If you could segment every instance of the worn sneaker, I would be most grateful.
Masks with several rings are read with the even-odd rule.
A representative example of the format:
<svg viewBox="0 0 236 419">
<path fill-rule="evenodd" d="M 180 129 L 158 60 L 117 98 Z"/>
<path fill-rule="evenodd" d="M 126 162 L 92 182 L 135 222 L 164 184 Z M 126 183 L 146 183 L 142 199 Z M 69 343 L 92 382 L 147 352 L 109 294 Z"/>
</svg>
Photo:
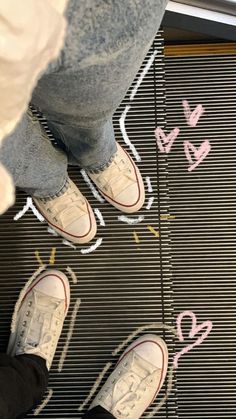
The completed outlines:
<svg viewBox="0 0 236 419">
<path fill-rule="evenodd" d="M 70 296 L 70 291 L 69 282 L 66 276 L 62 272 L 55 270 L 46 270 L 38 276 L 26 290 L 20 303 L 20 306 L 16 314 L 16 319 L 15 330 L 10 336 L 7 353 L 12 356 L 26 354 L 33 354 L 41 357 L 45 359 L 48 370 L 50 369 L 62 328 L 65 317 L 69 308 Z"/>
<path fill-rule="evenodd" d="M 145 193 L 143 181 L 139 170 L 127 152 L 117 143 L 117 151 L 111 164 L 104 170 L 98 173 L 88 173 L 88 174 L 106 200 L 121 211 L 127 213 L 133 213 L 139 210 L 143 205 L 145 198 Z"/>
<path fill-rule="evenodd" d="M 86 243 L 93 239 L 96 233 L 97 228 L 96 225 L 96 221 L 92 210 L 88 202 L 71 179 L 68 179 L 65 192 L 61 195 L 48 198 L 33 198 L 35 205 L 51 227 L 62 236 L 72 242 L 80 244 Z"/>
<path fill-rule="evenodd" d="M 141 337 L 134 341 L 126 350 L 118 362 L 114 370 L 100 391 L 91 405 L 90 409 L 99 405 L 111 413 L 117 419 L 122 419 L 126 418 L 133 419 L 139 419 L 143 413 L 156 397 L 165 379 L 168 363 L 168 351 L 166 345 L 162 339 L 154 335 L 149 334 Z"/>
</svg>

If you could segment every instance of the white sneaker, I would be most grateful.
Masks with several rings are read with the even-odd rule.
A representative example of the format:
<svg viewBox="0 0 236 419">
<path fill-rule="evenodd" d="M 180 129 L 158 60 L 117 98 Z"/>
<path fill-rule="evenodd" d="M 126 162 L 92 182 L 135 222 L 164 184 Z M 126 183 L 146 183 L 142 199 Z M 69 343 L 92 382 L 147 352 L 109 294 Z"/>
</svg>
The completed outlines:
<svg viewBox="0 0 236 419">
<path fill-rule="evenodd" d="M 96 222 L 92 209 L 88 202 L 71 179 L 68 179 L 68 184 L 66 190 L 62 195 L 49 198 L 33 198 L 35 205 L 51 227 L 52 226 L 61 236 L 72 242 L 81 244 L 89 242 L 96 234 L 97 229 Z"/>
<path fill-rule="evenodd" d="M 143 205 L 145 198 L 145 193 L 143 181 L 139 170 L 127 152 L 117 143 L 117 152 L 111 164 L 101 172 L 97 173 L 88 173 L 88 174 L 106 200 L 121 211 L 127 213 L 133 213 L 139 210 Z"/>
<path fill-rule="evenodd" d="M 60 335 L 69 306 L 70 300 L 70 291 L 69 282 L 64 273 L 56 270 L 46 270 L 40 274 L 26 290 L 17 313 L 15 329 L 15 332 L 11 333 L 7 351 L 8 354 L 12 356 L 26 354 L 33 354 L 41 357 L 45 359 L 48 370 L 50 369 Z"/>
<path fill-rule="evenodd" d="M 154 401 L 165 379 L 168 363 L 168 351 L 166 345 L 162 339 L 154 335 L 149 334 L 141 337 L 134 341 L 126 350 L 116 365 L 115 369 L 109 377 L 91 405 L 90 409 L 99 405 L 111 413 L 117 419 L 122 419 L 126 418 L 133 419 L 139 419 L 149 405 Z"/>
</svg>

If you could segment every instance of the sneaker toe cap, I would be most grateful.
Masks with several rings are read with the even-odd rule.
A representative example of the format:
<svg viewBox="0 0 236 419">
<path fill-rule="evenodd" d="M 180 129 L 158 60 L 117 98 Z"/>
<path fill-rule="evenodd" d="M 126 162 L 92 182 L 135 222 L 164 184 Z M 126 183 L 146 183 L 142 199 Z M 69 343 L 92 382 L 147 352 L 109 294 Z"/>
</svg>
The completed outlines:
<svg viewBox="0 0 236 419">
<path fill-rule="evenodd" d="M 34 287 L 37 290 L 49 296 L 62 300 L 66 300 L 67 305 L 69 305 L 69 301 L 70 291 L 69 282 L 66 276 L 63 272 L 55 270 L 47 270 L 39 275 L 38 280 Z"/>
<path fill-rule="evenodd" d="M 139 210 L 143 205 L 145 197 L 143 188 L 141 187 L 143 186 L 138 183 L 134 183 L 126 188 L 126 189 L 116 196 L 115 200 L 116 200 L 119 205 L 124 206 L 124 211 L 127 212 L 135 212 Z"/>
<path fill-rule="evenodd" d="M 139 345 L 134 349 L 137 354 L 157 368 L 163 369 L 163 368 L 166 363 L 168 359 L 168 351 L 165 343 L 162 339 L 155 335 L 146 335 L 144 340 L 142 344 Z"/>
<path fill-rule="evenodd" d="M 78 240 L 79 243 L 85 243 L 89 241 L 95 236 L 96 232 L 96 221 L 93 215 L 89 214 L 86 214 L 69 224 L 66 229 L 66 234 L 71 235 L 71 239 L 75 242 Z"/>
</svg>

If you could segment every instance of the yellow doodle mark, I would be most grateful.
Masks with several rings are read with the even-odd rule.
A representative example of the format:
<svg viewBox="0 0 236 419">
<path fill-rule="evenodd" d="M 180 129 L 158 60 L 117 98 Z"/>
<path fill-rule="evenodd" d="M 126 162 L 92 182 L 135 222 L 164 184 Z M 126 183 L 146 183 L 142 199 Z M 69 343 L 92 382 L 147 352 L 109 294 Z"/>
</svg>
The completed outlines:
<svg viewBox="0 0 236 419">
<path fill-rule="evenodd" d="M 55 262 L 56 249 L 54 246 L 51 250 L 50 258 L 49 259 L 48 263 L 51 265 L 53 265 Z M 42 260 L 40 256 L 40 254 L 38 250 L 35 250 L 35 256 L 40 266 L 44 266 L 45 265 Z"/>
<path fill-rule="evenodd" d="M 44 264 L 39 254 L 39 252 L 37 249 L 35 252 L 35 256 L 40 266 L 43 266 Z"/>
<path fill-rule="evenodd" d="M 49 260 L 49 264 L 53 265 L 55 262 L 56 249 L 54 246 L 51 251 L 50 259 Z"/>
<path fill-rule="evenodd" d="M 137 235 L 136 231 L 133 231 L 133 233 L 134 239 L 137 244 L 140 244 L 140 240 L 138 234 Z"/>
<path fill-rule="evenodd" d="M 160 218 L 162 221 L 166 221 L 171 220 L 176 218 L 177 217 L 167 214 L 163 214 L 165 215 L 161 215 Z"/>
<path fill-rule="evenodd" d="M 147 226 L 147 227 L 150 231 L 151 233 L 155 235 L 155 237 L 158 237 L 158 239 L 160 235 L 158 231 L 157 231 L 150 225 Z"/>
</svg>

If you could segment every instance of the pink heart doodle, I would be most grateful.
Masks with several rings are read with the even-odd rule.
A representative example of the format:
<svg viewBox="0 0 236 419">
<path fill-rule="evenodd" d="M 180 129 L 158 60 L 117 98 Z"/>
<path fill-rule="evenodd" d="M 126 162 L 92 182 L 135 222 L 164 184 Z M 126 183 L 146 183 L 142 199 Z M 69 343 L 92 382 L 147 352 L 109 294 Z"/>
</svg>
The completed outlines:
<svg viewBox="0 0 236 419">
<path fill-rule="evenodd" d="M 205 158 L 208 154 L 210 152 L 211 148 L 210 142 L 206 139 L 200 146 L 199 148 L 196 148 L 192 143 L 188 141 L 184 141 L 184 148 L 185 154 L 187 159 L 191 165 L 188 167 L 188 171 L 190 172 L 196 168 Z M 192 157 L 190 153 L 191 150 L 194 156 L 194 160 Z"/>
<path fill-rule="evenodd" d="M 174 128 L 167 136 L 164 132 L 161 127 L 157 127 L 155 131 L 155 135 L 157 142 L 158 147 L 161 153 L 169 153 L 173 144 L 179 133 L 179 128 Z"/>
<path fill-rule="evenodd" d="M 184 114 L 188 125 L 192 127 L 195 127 L 197 124 L 200 118 L 203 114 L 205 111 L 205 110 L 201 104 L 197 105 L 195 109 L 192 112 L 187 100 L 183 100 L 182 102 L 184 110 Z"/>
<path fill-rule="evenodd" d="M 185 347 L 179 352 L 175 354 L 173 362 L 174 368 L 178 368 L 178 361 L 180 357 L 188 352 L 196 346 L 199 346 L 207 337 L 211 331 L 213 326 L 211 321 L 209 320 L 206 321 L 202 323 L 197 326 L 197 322 L 196 315 L 191 311 L 185 311 L 179 314 L 176 322 L 177 326 L 177 331 L 180 342 L 184 342 L 184 339 L 181 327 L 182 320 L 186 317 L 190 317 L 192 320 L 192 326 L 189 335 L 190 338 L 194 338 L 198 333 L 204 329 L 206 329 L 204 333 L 194 342 Z"/>
</svg>

